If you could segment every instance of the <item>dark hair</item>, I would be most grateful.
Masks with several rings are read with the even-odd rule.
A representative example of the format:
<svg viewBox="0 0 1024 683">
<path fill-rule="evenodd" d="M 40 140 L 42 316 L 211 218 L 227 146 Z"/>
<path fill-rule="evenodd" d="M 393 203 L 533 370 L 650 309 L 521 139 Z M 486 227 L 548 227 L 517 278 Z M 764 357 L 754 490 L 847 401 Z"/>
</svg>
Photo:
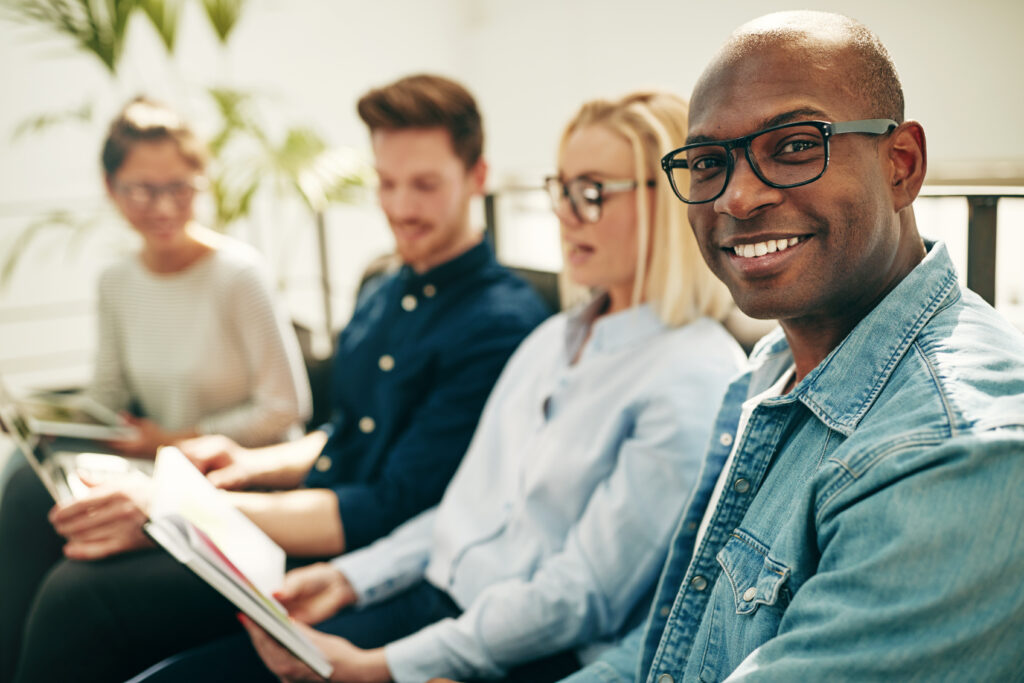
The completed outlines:
<svg viewBox="0 0 1024 683">
<path fill-rule="evenodd" d="M 357 112 L 370 131 L 441 127 L 449 132 L 454 152 L 469 170 L 482 156 L 484 136 L 481 117 L 475 99 L 462 85 L 444 77 L 426 74 L 405 77 L 391 84 L 369 91 L 358 101 Z"/>
<path fill-rule="evenodd" d="M 133 147 L 140 142 L 158 142 L 169 140 L 175 143 L 184 159 L 197 170 L 202 171 L 205 167 L 208 155 L 206 147 L 178 114 L 164 104 L 143 96 L 137 96 L 126 105 L 112 122 L 103 146 L 101 157 L 102 166 L 107 178 L 112 178 L 122 165 Z"/>
</svg>

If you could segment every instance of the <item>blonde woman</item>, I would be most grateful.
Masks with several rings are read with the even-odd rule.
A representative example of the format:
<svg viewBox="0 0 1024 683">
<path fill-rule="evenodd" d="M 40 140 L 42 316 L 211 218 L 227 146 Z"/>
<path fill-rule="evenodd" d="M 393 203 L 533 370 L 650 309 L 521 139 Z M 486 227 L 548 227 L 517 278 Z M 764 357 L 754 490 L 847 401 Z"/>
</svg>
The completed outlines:
<svg viewBox="0 0 1024 683">
<path fill-rule="evenodd" d="M 559 152 L 559 175 L 546 181 L 561 223 L 566 279 L 583 292 L 585 301 L 541 325 L 516 351 L 492 392 L 466 456 L 439 505 L 408 522 L 366 549 L 289 573 L 280 597 L 295 619 L 318 627 L 303 629 L 334 665 L 333 681 L 422 681 L 435 676 L 541 681 L 558 679 L 595 653 L 594 642 L 615 640 L 643 619 L 679 513 L 696 484 L 716 407 L 743 354 L 718 321 L 732 301 L 704 265 L 681 207 L 656 166 L 663 151 L 683 143 L 687 109 L 683 99 L 664 93 L 639 93 L 619 100 L 588 102 L 567 126 Z M 257 627 L 245 622 L 248 632 L 164 662 L 143 676 L 141 680 L 319 680 Z"/>
</svg>

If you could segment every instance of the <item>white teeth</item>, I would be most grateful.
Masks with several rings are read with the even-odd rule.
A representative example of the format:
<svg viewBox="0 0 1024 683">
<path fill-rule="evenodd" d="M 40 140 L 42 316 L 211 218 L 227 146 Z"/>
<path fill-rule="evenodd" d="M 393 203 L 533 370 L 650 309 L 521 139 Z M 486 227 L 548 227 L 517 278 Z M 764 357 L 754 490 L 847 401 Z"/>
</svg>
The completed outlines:
<svg viewBox="0 0 1024 683">
<path fill-rule="evenodd" d="M 733 247 L 734 253 L 738 256 L 745 258 L 750 258 L 762 256 L 766 254 L 784 250 L 795 245 L 800 241 L 800 237 L 792 237 L 787 239 L 769 240 L 757 243 L 737 245 Z"/>
</svg>

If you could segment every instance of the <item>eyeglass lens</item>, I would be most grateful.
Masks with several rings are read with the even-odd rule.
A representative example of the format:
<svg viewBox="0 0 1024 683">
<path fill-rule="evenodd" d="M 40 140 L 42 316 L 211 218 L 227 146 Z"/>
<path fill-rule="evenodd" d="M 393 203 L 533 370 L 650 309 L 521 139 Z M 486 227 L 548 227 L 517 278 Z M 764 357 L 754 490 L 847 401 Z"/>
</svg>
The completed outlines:
<svg viewBox="0 0 1024 683">
<path fill-rule="evenodd" d="M 553 208 L 557 212 L 560 208 L 563 200 L 568 200 L 571 209 L 576 217 L 583 222 L 596 222 L 600 220 L 601 212 L 602 193 L 600 186 L 597 182 L 583 178 L 576 178 L 565 183 L 558 178 L 553 177 L 546 179 L 545 183 Z"/>
<path fill-rule="evenodd" d="M 821 130 L 813 125 L 799 125 L 764 131 L 748 142 L 748 158 L 758 176 L 769 184 L 777 186 L 794 186 L 811 181 L 823 173 L 827 162 L 827 145 Z M 687 200 L 697 202 L 709 200 L 722 192 L 729 177 L 730 162 L 729 155 L 735 153 L 721 144 L 710 144 L 681 150 L 680 154 L 685 162 L 685 168 L 672 168 L 674 188 Z"/>
<path fill-rule="evenodd" d="M 162 194 L 167 194 L 174 203 L 180 206 L 188 204 L 193 198 L 197 189 L 193 184 L 177 182 L 164 185 L 153 185 L 142 183 L 127 184 L 120 186 L 119 191 L 129 202 L 142 206 L 154 205 Z"/>
</svg>

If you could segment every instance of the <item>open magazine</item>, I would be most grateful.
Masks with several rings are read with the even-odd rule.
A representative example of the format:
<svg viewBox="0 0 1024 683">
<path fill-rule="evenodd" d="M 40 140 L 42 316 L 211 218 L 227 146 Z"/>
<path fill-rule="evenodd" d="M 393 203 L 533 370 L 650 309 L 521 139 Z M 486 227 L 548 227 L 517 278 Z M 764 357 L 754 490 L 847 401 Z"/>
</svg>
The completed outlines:
<svg viewBox="0 0 1024 683">
<path fill-rule="evenodd" d="M 149 521 L 143 529 L 154 541 L 226 598 L 318 674 L 326 678 L 332 673 L 332 666 L 308 639 L 293 626 L 284 607 L 270 595 L 283 582 L 285 553 L 251 521 L 226 501 L 218 490 L 174 447 L 164 447 L 158 452 L 154 474 L 155 491 Z"/>
<path fill-rule="evenodd" d="M 134 438 L 138 431 L 117 413 L 84 395 L 78 394 L 55 394 L 35 394 L 17 400 L 18 407 L 34 432 L 45 435 L 101 440 L 122 440 Z"/>
</svg>

